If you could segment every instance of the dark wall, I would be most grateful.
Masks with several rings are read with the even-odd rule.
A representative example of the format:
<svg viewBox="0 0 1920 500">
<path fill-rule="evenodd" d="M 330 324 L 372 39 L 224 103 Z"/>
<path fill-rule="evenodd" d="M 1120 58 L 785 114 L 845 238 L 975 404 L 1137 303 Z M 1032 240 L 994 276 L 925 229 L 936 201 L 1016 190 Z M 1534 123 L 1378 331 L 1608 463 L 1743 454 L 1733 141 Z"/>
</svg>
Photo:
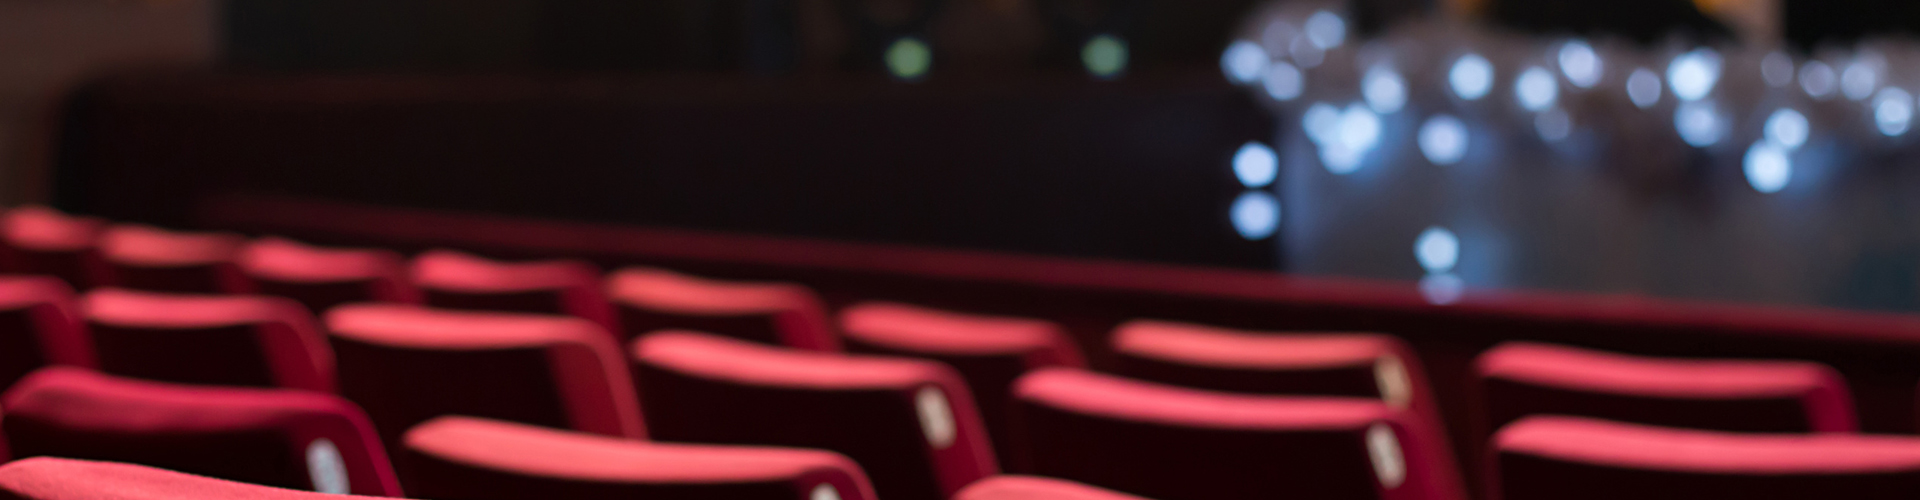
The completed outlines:
<svg viewBox="0 0 1920 500">
<path fill-rule="evenodd" d="M 1783 0 L 1785 7 L 1784 17 L 1786 37 L 1800 47 L 1811 48 L 1821 43 L 1847 43 L 1864 36 L 1877 35 L 1890 35 L 1910 38 L 1920 34 L 1920 3 L 1907 0 Z"/>
<path fill-rule="evenodd" d="M 1241 189 L 1228 163 L 1243 142 L 1269 136 L 1270 117 L 1210 70 L 1100 84 L 1078 74 L 1039 75 L 1019 81 L 936 81 L 910 86 L 879 78 L 753 79 L 710 77 L 587 78 L 489 77 L 302 77 L 207 75 L 130 77 L 103 81 L 81 92 L 69 108 L 59 168 L 61 207 L 123 219 L 183 225 L 195 199 L 228 192 L 260 192 L 397 205 L 584 220 L 1077 256 L 1274 269 L 1278 264 L 1274 243 L 1241 240 L 1228 221 L 1228 205 Z"/>
<path fill-rule="evenodd" d="M 993 72 L 1020 71 L 1039 65 L 1078 65 L 1078 46 L 1091 30 L 1116 32 L 1128 39 L 1137 64 L 1174 66 L 1210 64 L 1255 0 L 1099 0 L 996 0 L 992 2 L 929 0 L 225 0 L 226 61 L 244 68 L 280 71 L 482 71 L 547 70 L 586 71 L 734 70 L 765 74 L 802 70 L 876 69 L 883 46 L 901 34 L 914 33 L 931 41 L 938 56 L 966 59 L 969 66 Z M 916 3 L 914 20 L 890 25 L 869 3 Z M 1009 37 L 1030 30 L 1046 31 L 1043 36 Z"/>
</svg>

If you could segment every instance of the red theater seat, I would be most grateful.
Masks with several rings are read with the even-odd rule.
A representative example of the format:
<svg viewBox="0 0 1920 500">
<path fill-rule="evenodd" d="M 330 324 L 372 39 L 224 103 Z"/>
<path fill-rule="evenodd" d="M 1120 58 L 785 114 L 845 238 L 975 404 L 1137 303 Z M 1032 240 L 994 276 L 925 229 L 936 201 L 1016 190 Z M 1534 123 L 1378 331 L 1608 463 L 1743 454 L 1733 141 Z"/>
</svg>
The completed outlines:
<svg viewBox="0 0 1920 500">
<path fill-rule="evenodd" d="M 1033 476 L 1001 475 L 977 481 L 953 496 L 953 500 L 1147 500 L 1141 497 L 1106 490 L 1070 481 Z"/>
<path fill-rule="evenodd" d="M 432 250 L 419 255 L 411 263 L 410 278 L 424 293 L 426 305 L 442 308 L 570 315 L 590 320 L 611 332 L 619 331 L 610 305 L 600 287 L 600 270 L 591 263 L 575 260 L 554 260 L 523 262 L 503 262 L 449 250 Z"/>
<path fill-rule="evenodd" d="M 1482 399 L 1482 435 L 1529 414 L 1571 414 L 1658 425 L 1745 432 L 1850 432 L 1858 429 L 1850 394 L 1839 373 L 1822 364 L 1798 361 L 1649 358 L 1535 343 L 1510 342 L 1484 353 L 1477 361 L 1475 382 Z"/>
<path fill-rule="evenodd" d="M 246 293 L 252 290 L 251 284 L 235 263 L 235 258 L 246 240 L 238 234 L 210 232 L 176 232 L 143 225 L 124 224 L 109 227 L 100 239 L 100 253 L 105 263 L 103 275 L 94 281 L 96 286 L 112 286 L 157 291 L 187 293 Z"/>
<path fill-rule="evenodd" d="M 1189 387 L 1224 391 L 1275 394 L 1353 396 L 1379 398 L 1396 407 L 1430 408 L 1434 404 L 1416 356 L 1405 343 L 1389 335 L 1358 333 L 1313 333 L 1245 331 L 1191 324 L 1136 319 L 1115 329 L 1111 342 L 1119 360 L 1117 372 L 1128 377 Z"/>
<path fill-rule="evenodd" d="M 833 450 L 850 456 L 869 474 L 879 495 L 894 500 L 943 500 L 966 484 L 999 471 L 970 393 L 954 370 L 935 362 L 903 358 L 843 355 L 783 348 L 712 335 L 671 331 L 645 335 L 631 346 L 649 426 L 657 439 L 692 442 L 777 445 Z"/>
<path fill-rule="evenodd" d="M 4 237 L 4 252 L 0 252 L 0 264 L 12 272 L 49 275 L 62 278 L 75 287 L 93 286 L 95 276 L 103 271 L 104 263 L 100 261 L 97 245 L 107 223 L 100 218 L 72 216 L 45 207 L 27 206 L 8 211 L 0 222 L 0 237 Z"/>
<path fill-rule="evenodd" d="M 139 465 L 48 457 L 37 457 L 12 462 L 0 467 L 0 498 L 23 500 L 353 500 L 379 497 L 327 494 L 279 488 L 211 478 Z"/>
<path fill-rule="evenodd" d="M 695 277 L 659 269 L 632 267 L 618 270 L 607 279 L 608 294 L 618 310 L 628 339 L 659 329 L 681 329 L 707 332 L 765 343 L 812 350 L 835 351 L 840 350 L 840 342 L 831 330 L 822 300 L 810 288 L 792 283 L 722 281 Z"/>
<path fill-rule="evenodd" d="M 1490 499 L 1615 500 L 1619 499 L 1672 500 L 1714 498 L 1745 499 L 1912 499 L 1920 489 L 1920 438 L 1909 436 L 1878 436 L 1847 434 L 1756 434 L 1657 427 L 1577 417 L 1545 415 L 1525 418 L 1501 430 L 1494 439 L 1498 487 Z"/>
<path fill-rule="evenodd" d="M 1018 381 L 1014 442 L 1016 472 L 1062 478 L 1163 500 L 1246 498 L 1354 498 L 1459 500 L 1463 497 L 1451 459 L 1435 445 L 1437 433 L 1407 411 L 1393 409 L 1379 400 L 1362 398 L 1277 396 L 1218 392 L 1170 386 L 1071 369 L 1055 368 L 1033 372 Z"/>
<path fill-rule="evenodd" d="M 631 380 L 618 346 L 603 329 L 585 320 L 567 316 L 433 309 L 393 304 L 351 304 L 334 308 L 324 318 L 340 363 L 341 394 L 365 406 L 390 446 L 399 446 L 401 434 L 414 425 L 441 415 L 471 415 L 632 438 L 646 437 Z"/>
<path fill-rule="evenodd" d="M 0 276 L 0 387 L 8 386 L 34 370 L 50 364 L 96 367 L 97 363 L 90 338 L 81 324 L 71 289 L 60 279 L 48 276 Z"/>
<path fill-rule="evenodd" d="M 51 456 L 131 462 L 257 484 L 335 493 L 399 496 L 400 490 L 384 451 L 365 415 L 351 403 L 336 396 L 304 391 L 196 386 L 119 378 L 75 368 L 54 367 L 35 372 L 5 393 L 0 424 L 14 457 Z"/>
<path fill-rule="evenodd" d="M 422 298 L 407 277 L 404 260 L 397 252 L 379 249 L 322 248 L 280 238 L 264 238 L 248 244 L 239 254 L 238 263 L 261 293 L 292 298 L 318 314 L 340 304 L 356 302 L 381 302 L 420 303 Z"/>
<path fill-rule="evenodd" d="M 334 392 L 334 357 L 310 315 L 301 305 L 285 298 L 251 295 L 210 295 L 176 294 L 105 288 L 82 295 L 81 304 L 103 371 L 124 376 L 184 383 L 264 387 L 279 387 Z"/>
<path fill-rule="evenodd" d="M 405 436 L 406 481 L 414 496 L 468 500 L 520 500 L 538 498 L 581 500 L 673 499 L 678 500 L 871 500 L 875 497 L 864 473 L 850 459 L 829 451 L 789 448 L 663 443 L 614 438 L 471 417 L 440 417 L 411 429 Z"/>
<path fill-rule="evenodd" d="M 955 368 L 966 381 L 973 394 L 995 443 L 997 454 L 1003 463 L 1009 458 L 1005 442 L 1013 382 L 1029 370 L 1053 366 L 1084 367 L 1085 363 L 1077 347 L 1061 327 L 1047 321 L 1024 318 L 973 315 L 892 303 L 871 302 L 853 305 L 841 312 L 840 323 L 849 351 L 919 357 L 937 360 Z"/>
</svg>

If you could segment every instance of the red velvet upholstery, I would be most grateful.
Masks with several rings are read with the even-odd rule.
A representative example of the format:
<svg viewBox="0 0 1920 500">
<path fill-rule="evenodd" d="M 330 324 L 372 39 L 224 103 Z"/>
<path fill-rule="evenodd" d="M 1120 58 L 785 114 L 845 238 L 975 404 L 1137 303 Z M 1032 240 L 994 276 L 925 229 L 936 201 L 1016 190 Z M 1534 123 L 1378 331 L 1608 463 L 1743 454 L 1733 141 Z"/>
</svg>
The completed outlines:
<svg viewBox="0 0 1920 500">
<path fill-rule="evenodd" d="M 49 276 L 0 276 L 0 387 L 9 386 L 32 371 L 49 364 L 91 367 L 98 365 L 91 339 L 80 320 L 72 290 L 62 280 Z"/>
<path fill-rule="evenodd" d="M 72 216 L 42 206 L 27 206 L 8 211 L 0 221 L 0 238 L 5 242 L 0 247 L 0 266 L 11 272 L 49 275 L 61 278 L 74 287 L 92 286 L 94 276 L 100 273 L 103 265 L 97 250 L 100 237 L 107 224 L 103 219 Z"/>
<path fill-rule="evenodd" d="M 1005 441 L 1010 416 L 1011 390 L 1014 381 L 1029 370 L 1053 366 L 1084 367 L 1085 363 L 1076 344 L 1058 325 L 1042 320 L 1015 317 L 972 315 L 894 303 L 868 302 L 851 306 L 841 312 L 840 325 L 849 351 L 918 357 L 937 360 L 955 368 L 967 382 L 994 441 L 997 456 L 1003 463 L 1010 459 Z"/>
<path fill-rule="evenodd" d="M 807 500 L 833 498 L 844 500 L 874 500 L 873 490 L 862 470 L 846 457 L 829 451 L 789 448 L 663 443 L 622 439 L 492 420 L 453 416 L 436 418 L 406 432 L 405 479 L 414 496 L 468 500 L 519 500 L 537 498 L 563 498 L 573 500 L 675 499 L 680 500 Z"/>
<path fill-rule="evenodd" d="M 334 359 L 325 339 L 304 307 L 286 298 L 251 295 L 204 295 L 159 293 L 103 287 L 81 296 L 81 308 L 92 334 L 101 370 L 118 375 L 175 382 L 220 385 L 294 388 L 326 392 L 334 392 Z"/>
<path fill-rule="evenodd" d="M 380 302 L 421 303 L 419 292 L 408 279 L 403 258 L 396 252 L 383 249 L 331 248 L 316 247 L 281 238 L 270 237 L 254 241 L 243 248 L 238 258 L 239 265 L 261 293 L 288 297 L 300 302 L 317 314 L 340 304 L 356 302 Z"/>
<path fill-rule="evenodd" d="M 952 500 L 1148 500 L 1141 497 L 1098 488 L 1075 482 L 1045 477 L 1012 475 L 999 475 L 980 480 L 955 494 Z"/>
<path fill-rule="evenodd" d="M 178 232 L 142 225 L 123 224 L 110 227 L 102 236 L 99 244 L 101 257 L 106 264 L 94 281 L 95 286 L 111 286 L 158 291 L 188 293 L 247 293 L 253 290 L 251 283 L 239 269 L 234 260 L 246 240 L 238 234 L 213 232 Z"/>
<path fill-rule="evenodd" d="M 400 496 L 400 490 L 385 453 L 364 413 L 351 403 L 336 396 L 304 391 L 183 385 L 114 377 L 76 368 L 52 367 L 37 372 L 5 392 L 0 426 L 15 457 L 46 455 L 131 462 L 271 486 L 367 495 Z"/>
<path fill-rule="evenodd" d="M 765 343 L 812 350 L 838 351 L 841 344 L 829 325 L 825 306 L 817 294 L 805 286 L 793 283 L 722 281 L 701 278 L 653 268 L 630 267 L 617 270 L 607 280 L 608 295 L 619 311 L 627 340 L 659 329 L 681 329 L 707 332 Z"/>
<path fill-rule="evenodd" d="M 1165 385 L 1072 369 L 1057 368 L 1035 371 L 1016 384 L 1015 472 L 1062 478 L 1164 500 L 1243 498 L 1364 498 L 1460 500 L 1459 480 L 1440 477 L 1455 472 L 1449 458 L 1436 445 L 1437 433 L 1408 411 L 1395 409 L 1376 399 L 1360 398 L 1275 396 L 1218 392 Z"/>
<path fill-rule="evenodd" d="M 357 495 L 334 495 L 279 488 L 211 478 L 139 465 L 48 457 L 37 457 L 12 462 L 0 467 L 0 499 L 17 500 L 347 500 L 377 498 Z"/>
<path fill-rule="evenodd" d="M 648 409 L 647 422 L 656 439 L 693 442 L 778 445 L 833 450 L 853 458 L 870 476 L 879 495 L 892 500 L 943 500 L 970 482 L 999 472 L 970 392 L 953 369 L 932 361 L 878 356 L 851 356 L 777 347 L 709 334 L 670 331 L 645 335 L 631 345 L 642 397 Z"/>
<path fill-rule="evenodd" d="M 612 309 L 600 287 L 600 270 L 589 262 L 575 260 L 557 260 L 522 262 L 496 261 L 452 250 L 433 250 L 421 254 L 412 261 L 409 273 L 412 280 L 424 293 L 426 305 L 442 308 L 571 315 L 592 321 L 609 332 L 619 331 Z"/>
<path fill-rule="evenodd" d="M 1920 437 L 1846 434 L 1757 434 L 1658 427 L 1570 416 L 1544 415 L 1524 418 L 1502 429 L 1493 440 L 1499 487 L 1489 499 L 1615 500 L 1627 498 L 1647 500 L 1722 498 L 1736 499 L 1879 499 L 1912 498 L 1920 489 Z"/>
<path fill-rule="evenodd" d="M 1476 386 L 1482 400 L 1480 430 L 1496 429 L 1529 414 L 1571 414 L 1658 425 L 1747 432 L 1852 432 L 1857 425 L 1850 393 L 1838 372 L 1822 364 L 1799 361 L 1650 358 L 1546 344 L 1511 342 L 1482 354 L 1476 364 Z"/>
<path fill-rule="evenodd" d="M 399 447 L 402 432 L 436 416 L 456 414 L 500 419 L 630 438 L 646 437 L 632 383 L 618 346 L 603 329 L 585 320 L 567 316 L 433 309 L 395 304 L 351 304 L 334 308 L 324 318 L 340 362 L 341 394 L 365 406 L 390 446 Z"/>
<path fill-rule="evenodd" d="M 1116 327 L 1111 342 L 1118 361 L 1117 373 L 1132 378 L 1200 389 L 1280 395 L 1314 395 L 1380 398 L 1391 407 L 1408 409 L 1424 420 L 1425 428 L 1446 430 L 1438 406 L 1417 354 L 1403 341 L 1388 334 L 1248 331 L 1193 324 L 1150 320 L 1133 320 Z M 1450 455 L 1452 451 L 1444 432 L 1436 432 L 1433 445 Z M 1460 477 L 1456 473 L 1441 474 L 1436 478 L 1445 482 Z"/>
</svg>

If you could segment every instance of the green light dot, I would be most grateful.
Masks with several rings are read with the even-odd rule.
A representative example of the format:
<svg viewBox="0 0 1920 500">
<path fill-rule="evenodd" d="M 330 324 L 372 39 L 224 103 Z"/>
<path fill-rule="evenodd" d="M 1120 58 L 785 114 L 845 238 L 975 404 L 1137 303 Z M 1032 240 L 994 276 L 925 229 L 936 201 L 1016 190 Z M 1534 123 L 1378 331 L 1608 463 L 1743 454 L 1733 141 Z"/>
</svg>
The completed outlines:
<svg viewBox="0 0 1920 500">
<path fill-rule="evenodd" d="M 1121 40 L 1111 35 L 1098 35 L 1089 40 L 1083 47 L 1081 55 L 1084 66 L 1090 73 L 1099 78 L 1108 79 L 1116 77 L 1127 68 L 1129 56 L 1127 45 Z"/>
<path fill-rule="evenodd" d="M 932 56 L 931 51 L 926 43 L 915 37 L 902 37 L 891 44 L 884 55 L 885 63 L 894 77 L 904 80 L 916 80 L 924 77 L 930 68 Z"/>
</svg>

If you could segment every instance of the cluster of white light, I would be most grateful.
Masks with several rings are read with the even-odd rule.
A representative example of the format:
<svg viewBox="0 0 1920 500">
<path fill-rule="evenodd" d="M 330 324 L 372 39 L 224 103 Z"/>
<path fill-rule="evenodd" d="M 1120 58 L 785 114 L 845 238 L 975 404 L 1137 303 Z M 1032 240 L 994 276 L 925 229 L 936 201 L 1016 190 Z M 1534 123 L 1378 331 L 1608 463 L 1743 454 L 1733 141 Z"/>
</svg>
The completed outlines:
<svg viewBox="0 0 1920 500">
<path fill-rule="evenodd" d="M 1236 177 L 1247 190 L 1238 197 L 1230 208 L 1229 217 L 1236 231 L 1245 239 L 1258 240 L 1269 237 L 1277 230 L 1281 216 L 1281 206 L 1278 199 L 1264 189 L 1273 184 L 1279 172 L 1278 156 L 1270 146 L 1256 141 L 1243 144 L 1236 152 L 1232 160 L 1232 169 Z"/>
<path fill-rule="evenodd" d="M 1329 172 L 1342 175 L 1354 172 L 1361 166 L 1365 156 L 1377 146 L 1382 130 L 1381 120 L 1371 107 L 1357 103 L 1350 104 L 1343 110 L 1326 103 L 1315 103 L 1302 116 L 1302 126 L 1308 138 L 1317 146 L 1322 164 Z"/>
<path fill-rule="evenodd" d="M 1793 168 L 1792 153 L 1806 143 L 1810 134 L 1809 122 L 1803 114 L 1791 108 L 1781 108 L 1770 114 L 1763 127 L 1762 137 L 1747 149 L 1743 158 L 1742 171 L 1750 186 L 1762 193 L 1775 193 L 1785 188 L 1792 176 Z"/>
<path fill-rule="evenodd" d="M 1313 155 L 1328 173 L 1345 176 L 1365 167 L 1393 126 L 1392 137 L 1403 137 L 1400 127 L 1418 125 L 1411 135 L 1424 158 L 1434 166 L 1453 166 L 1472 158 L 1498 158 L 1492 153 L 1469 155 L 1475 144 L 1503 144 L 1499 131 L 1528 125 L 1541 142 L 1577 141 L 1557 150 L 1568 153 L 1626 133 L 1641 139 L 1653 137 L 1636 128 L 1581 123 L 1587 119 L 1620 120 L 1631 115 L 1595 109 L 1596 102 L 1609 100 L 1670 117 L 1674 131 L 1668 137 L 1716 156 L 1741 151 L 1727 142 L 1752 140 L 1740 163 L 1747 183 L 1759 193 L 1776 193 L 1787 189 L 1795 177 L 1794 158 L 1803 151 L 1830 151 L 1835 144 L 1869 147 L 1908 144 L 1910 139 L 1863 141 L 1844 120 L 1864 120 L 1883 137 L 1906 137 L 1920 108 L 1912 87 L 1900 87 L 1905 74 L 1890 70 L 1920 63 L 1920 51 L 1860 49 L 1849 56 L 1798 59 L 1785 51 L 1723 53 L 1702 45 L 1645 66 L 1608 64 L 1609 55 L 1583 39 L 1560 39 L 1551 49 L 1496 63 L 1483 54 L 1511 55 L 1529 52 L 1484 46 L 1435 50 L 1449 56 L 1438 61 L 1408 60 L 1389 50 L 1406 42 L 1377 43 L 1351 41 L 1347 19 L 1331 10 L 1285 4 L 1254 40 L 1235 41 L 1222 55 L 1221 65 L 1229 80 L 1256 89 L 1286 110 L 1299 113 L 1299 127 L 1315 150 Z M 1279 175 L 1279 155 L 1262 143 L 1248 143 L 1234 156 L 1233 171 L 1248 190 L 1235 200 L 1231 213 L 1235 229 L 1250 240 L 1268 237 L 1279 227 L 1279 202 L 1267 190 Z M 1431 227 L 1416 239 L 1416 257 L 1427 275 L 1420 287 L 1432 302 L 1456 301 L 1465 283 L 1452 269 L 1458 258 L 1459 238 L 1444 227 Z M 1443 87 L 1450 99 L 1442 103 L 1411 103 L 1428 84 Z M 1335 69 L 1360 72 L 1358 77 L 1325 74 Z M 1409 81 L 1428 75 L 1441 79 L 1436 82 Z M 1492 139 L 1476 140 L 1484 130 L 1493 130 Z M 1907 58 L 1895 65 L 1883 53 Z M 1430 114 L 1403 118 L 1411 110 Z M 1499 88 L 1501 99 L 1485 99 Z M 1804 147 L 1817 139 L 1821 148 Z"/>
</svg>

